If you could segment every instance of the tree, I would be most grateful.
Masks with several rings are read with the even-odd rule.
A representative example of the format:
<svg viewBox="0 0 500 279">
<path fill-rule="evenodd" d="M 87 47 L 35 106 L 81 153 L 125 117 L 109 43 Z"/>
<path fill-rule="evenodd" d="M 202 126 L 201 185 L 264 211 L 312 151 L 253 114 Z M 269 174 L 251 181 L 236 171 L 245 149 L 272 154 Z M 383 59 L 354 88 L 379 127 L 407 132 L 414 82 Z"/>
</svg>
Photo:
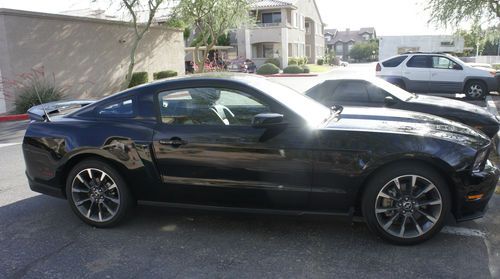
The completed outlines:
<svg viewBox="0 0 500 279">
<path fill-rule="evenodd" d="M 195 33 L 195 37 L 192 44 L 195 48 L 195 55 L 194 59 L 200 71 L 204 71 L 205 59 L 206 55 L 213 49 L 219 39 L 226 34 L 229 29 L 236 28 L 249 21 L 248 4 L 248 0 L 180 0 L 176 8 L 174 14 L 182 19 L 187 26 L 193 26 Z M 204 55 L 201 58 L 198 54 L 203 46 Z"/>
<path fill-rule="evenodd" d="M 131 47 L 130 54 L 130 59 L 127 73 L 125 82 L 122 86 L 122 90 L 123 89 L 127 88 L 132 78 L 132 74 L 136 63 L 136 51 L 138 46 L 144 35 L 149 29 L 158 10 L 160 6 L 165 0 L 147 0 L 147 4 L 144 4 L 145 0 L 121 0 L 128 12 L 131 17 L 134 30 L 134 40 Z M 147 7 L 147 20 L 144 24 L 139 22 L 139 14 L 145 6 Z"/>
<path fill-rule="evenodd" d="M 471 51 L 465 51 L 464 54 L 467 55 L 475 55 L 476 52 L 480 54 L 489 55 L 496 55 L 498 50 L 498 41 L 500 37 L 499 27 L 494 26 L 487 28 L 482 28 L 479 24 L 475 23 L 467 30 L 460 29 L 455 33 L 460 37 L 464 38 L 464 47 L 473 50 Z"/>
<path fill-rule="evenodd" d="M 457 26 L 463 22 L 484 20 L 480 24 L 496 21 L 500 20 L 500 0 L 428 0 L 426 9 L 431 12 L 430 16 L 431 16 L 430 22 L 432 22 L 445 27 L 452 26 Z"/>
<path fill-rule="evenodd" d="M 359 42 L 354 44 L 349 53 L 350 58 L 351 58 L 358 61 L 367 61 L 376 60 L 376 56 L 378 56 L 378 41 L 374 40 L 370 40 L 372 41 L 364 42 Z"/>
</svg>

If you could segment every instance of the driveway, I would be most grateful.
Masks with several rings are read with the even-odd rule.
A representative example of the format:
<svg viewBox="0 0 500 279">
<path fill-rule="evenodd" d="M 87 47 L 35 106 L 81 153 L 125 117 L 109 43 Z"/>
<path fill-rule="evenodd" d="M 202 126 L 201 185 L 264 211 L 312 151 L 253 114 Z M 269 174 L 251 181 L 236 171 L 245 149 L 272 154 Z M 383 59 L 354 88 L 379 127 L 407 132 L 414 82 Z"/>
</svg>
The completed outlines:
<svg viewBox="0 0 500 279">
<path fill-rule="evenodd" d="M 124 225 L 111 229 L 97 229 L 85 225 L 74 216 L 66 201 L 37 194 L 29 190 L 24 173 L 24 164 L 20 142 L 27 122 L 0 123 L 0 278 L 289 278 L 500 278 L 500 195 L 495 195 L 484 218 L 459 224 L 449 221 L 443 232 L 424 244 L 408 247 L 389 245 L 372 235 L 363 222 L 352 223 L 342 219 L 319 217 L 299 217 L 195 211 L 142 206 L 137 206 Z"/>
</svg>

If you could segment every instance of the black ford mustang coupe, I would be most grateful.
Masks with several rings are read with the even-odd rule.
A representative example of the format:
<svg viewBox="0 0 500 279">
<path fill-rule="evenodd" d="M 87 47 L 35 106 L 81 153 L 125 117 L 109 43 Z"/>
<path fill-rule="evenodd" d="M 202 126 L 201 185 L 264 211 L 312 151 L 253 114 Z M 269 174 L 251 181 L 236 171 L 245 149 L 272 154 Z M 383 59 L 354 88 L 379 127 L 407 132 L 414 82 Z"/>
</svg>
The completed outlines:
<svg viewBox="0 0 500 279">
<path fill-rule="evenodd" d="M 382 108 L 366 108 L 344 117 L 340 107 L 330 109 L 301 94 L 263 78 L 247 76 L 206 75 L 166 80 L 137 87 L 98 101 L 65 115 L 45 117 L 37 110 L 31 110 L 33 119 L 26 132 L 23 145 L 29 183 L 31 190 L 67 199 L 77 216 L 92 226 L 105 227 L 116 225 L 136 201 L 165 204 L 170 206 L 212 209 L 228 209 L 244 212 L 264 212 L 285 214 L 360 215 L 364 217 L 370 229 L 384 239 L 399 244 L 417 243 L 430 238 L 441 230 L 446 214 L 451 211 L 457 220 L 468 220 L 482 216 L 499 177 L 497 169 L 487 159 L 492 144 L 488 137 L 464 125 L 430 115 Z"/>
</svg>

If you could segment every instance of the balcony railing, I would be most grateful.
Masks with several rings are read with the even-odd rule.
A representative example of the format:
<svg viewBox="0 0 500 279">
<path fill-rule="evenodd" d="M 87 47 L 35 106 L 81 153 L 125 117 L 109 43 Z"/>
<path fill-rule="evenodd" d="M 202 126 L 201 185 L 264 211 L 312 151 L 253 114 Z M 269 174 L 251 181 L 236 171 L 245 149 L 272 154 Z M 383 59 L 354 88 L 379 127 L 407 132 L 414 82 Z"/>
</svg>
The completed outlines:
<svg viewBox="0 0 500 279">
<path fill-rule="evenodd" d="M 256 22 L 255 27 L 263 28 L 270 27 L 277 27 L 282 26 L 282 23 L 280 22 L 276 23 L 257 23 Z"/>
</svg>

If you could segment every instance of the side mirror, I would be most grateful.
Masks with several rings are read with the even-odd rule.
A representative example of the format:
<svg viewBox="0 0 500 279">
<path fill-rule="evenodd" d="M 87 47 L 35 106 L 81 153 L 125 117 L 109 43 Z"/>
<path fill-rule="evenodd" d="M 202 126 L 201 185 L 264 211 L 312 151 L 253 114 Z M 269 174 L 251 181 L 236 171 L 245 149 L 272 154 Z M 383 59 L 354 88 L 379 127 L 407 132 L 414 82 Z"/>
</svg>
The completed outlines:
<svg viewBox="0 0 500 279">
<path fill-rule="evenodd" d="M 454 64 L 453 67 L 454 70 L 463 70 L 462 66 L 461 66 L 458 64 Z"/>
<path fill-rule="evenodd" d="M 384 99 L 384 101 L 387 106 L 391 106 L 396 104 L 398 102 L 391 96 L 386 96 Z"/>
<path fill-rule="evenodd" d="M 254 116 L 252 122 L 252 127 L 257 128 L 268 128 L 283 124 L 285 123 L 283 121 L 284 117 L 282 114 L 272 113 L 262 113 Z"/>
</svg>

